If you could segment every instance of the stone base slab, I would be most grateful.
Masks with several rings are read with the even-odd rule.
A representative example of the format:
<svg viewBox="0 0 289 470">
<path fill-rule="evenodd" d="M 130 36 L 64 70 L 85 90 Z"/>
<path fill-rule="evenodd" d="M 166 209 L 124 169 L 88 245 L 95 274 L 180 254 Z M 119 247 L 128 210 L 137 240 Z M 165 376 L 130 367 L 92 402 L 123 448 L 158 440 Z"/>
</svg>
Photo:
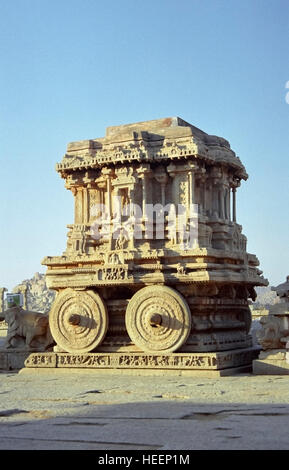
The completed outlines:
<svg viewBox="0 0 289 470">
<path fill-rule="evenodd" d="M 258 359 L 253 360 L 253 373 L 257 375 L 289 375 L 289 353 L 285 349 L 281 350 L 275 349 L 276 350 L 262 351 L 261 352 Z"/>
<path fill-rule="evenodd" d="M 123 371 L 123 373 L 131 373 L 141 375 L 148 372 L 152 375 L 159 374 L 167 374 L 170 370 L 172 374 L 183 375 L 200 373 L 221 371 L 231 373 L 234 369 L 244 372 L 250 371 L 253 359 L 257 358 L 260 348 L 252 347 L 251 348 L 231 350 L 212 353 L 177 353 L 167 354 L 127 353 L 97 353 L 75 354 L 59 352 L 36 352 L 18 351 L 0 352 L 0 369 L 9 370 L 25 368 L 42 369 L 92 370 L 96 372 L 114 371 Z"/>
<path fill-rule="evenodd" d="M 23 368 L 25 364 L 25 360 L 28 358 L 31 353 L 32 352 L 26 351 L 0 351 L 0 370 L 17 370 Z"/>
<path fill-rule="evenodd" d="M 72 368 L 41 368 L 25 367 L 19 370 L 19 374 L 29 375 L 45 373 L 57 374 L 57 376 L 76 374 L 77 376 L 82 375 L 87 376 L 87 374 L 94 374 L 100 376 L 112 376 L 110 375 L 119 376 L 131 376 L 138 377 L 155 376 L 160 377 L 164 376 L 169 377 L 169 376 L 178 377 L 194 377 L 213 378 L 229 376 L 240 374 L 248 374 L 252 372 L 252 365 L 246 365 L 244 366 L 236 367 L 219 370 L 197 369 L 186 370 L 170 369 L 112 369 Z"/>
</svg>

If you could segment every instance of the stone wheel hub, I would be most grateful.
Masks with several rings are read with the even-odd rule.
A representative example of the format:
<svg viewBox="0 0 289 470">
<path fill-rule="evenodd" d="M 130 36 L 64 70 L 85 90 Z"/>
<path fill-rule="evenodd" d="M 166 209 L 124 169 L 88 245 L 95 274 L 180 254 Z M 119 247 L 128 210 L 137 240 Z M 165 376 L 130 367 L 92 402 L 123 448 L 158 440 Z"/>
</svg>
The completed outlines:
<svg viewBox="0 0 289 470">
<path fill-rule="evenodd" d="M 92 291 L 75 291 L 69 288 L 58 294 L 50 312 L 49 319 L 50 330 L 55 341 L 63 350 L 73 353 L 83 353 L 91 351 L 97 347 L 103 340 L 107 331 L 108 323 L 108 314 L 104 302 L 98 294 Z"/>
<path fill-rule="evenodd" d="M 160 326 L 161 325 L 163 320 L 162 321 L 162 316 L 158 313 L 153 313 L 150 318 L 150 322 L 151 326 L 156 327 Z"/>
<path fill-rule="evenodd" d="M 163 353 L 176 351 L 186 341 L 191 329 L 191 315 L 189 307 L 186 301 L 180 293 L 173 289 L 166 286 L 148 286 L 137 292 L 131 299 L 128 305 L 126 313 L 126 325 L 127 331 L 131 339 L 141 350 L 149 352 Z"/>
</svg>

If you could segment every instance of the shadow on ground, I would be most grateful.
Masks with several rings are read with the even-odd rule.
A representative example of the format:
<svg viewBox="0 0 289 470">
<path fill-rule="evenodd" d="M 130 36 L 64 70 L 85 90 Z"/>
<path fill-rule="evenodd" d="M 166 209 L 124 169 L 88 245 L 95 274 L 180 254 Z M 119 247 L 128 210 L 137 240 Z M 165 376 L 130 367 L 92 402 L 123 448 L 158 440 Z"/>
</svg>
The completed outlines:
<svg viewBox="0 0 289 470">
<path fill-rule="evenodd" d="M 254 449 L 263 450 L 288 449 L 289 405 L 280 404 L 268 405 L 238 403 L 234 404 L 198 404 L 191 402 L 166 401 L 157 396 L 152 403 L 141 402 L 106 405 L 95 405 L 89 401 L 93 393 L 89 394 L 88 401 L 70 408 L 58 416 L 49 416 L 50 410 L 27 410 L 24 403 L 22 408 L 13 408 L 0 412 L 0 449 L 58 450 L 62 449 L 103 450 L 157 450 Z"/>
</svg>

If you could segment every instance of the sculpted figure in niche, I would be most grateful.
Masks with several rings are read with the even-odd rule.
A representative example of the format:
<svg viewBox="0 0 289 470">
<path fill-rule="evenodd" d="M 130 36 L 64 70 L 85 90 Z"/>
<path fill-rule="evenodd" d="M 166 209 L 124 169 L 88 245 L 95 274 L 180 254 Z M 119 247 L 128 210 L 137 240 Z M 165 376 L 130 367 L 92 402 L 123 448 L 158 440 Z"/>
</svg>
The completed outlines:
<svg viewBox="0 0 289 470">
<path fill-rule="evenodd" d="M 186 270 L 184 266 L 182 265 L 180 264 L 182 263 L 178 263 L 177 266 L 177 274 L 186 274 Z"/>
<path fill-rule="evenodd" d="M 127 240 L 126 236 L 124 234 L 123 229 L 121 229 L 118 237 L 115 244 L 115 249 L 118 250 L 119 250 L 123 249 L 125 244 Z"/>
</svg>

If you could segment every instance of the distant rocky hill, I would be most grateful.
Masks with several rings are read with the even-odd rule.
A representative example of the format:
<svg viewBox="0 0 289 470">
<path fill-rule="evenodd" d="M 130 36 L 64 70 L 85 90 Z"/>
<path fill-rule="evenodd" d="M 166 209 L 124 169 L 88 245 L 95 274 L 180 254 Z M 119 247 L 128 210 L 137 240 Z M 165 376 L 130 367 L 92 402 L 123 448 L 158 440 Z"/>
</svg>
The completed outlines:
<svg viewBox="0 0 289 470">
<path fill-rule="evenodd" d="M 271 286 L 266 286 L 268 287 L 258 287 L 255 289 L 257 294 L 257 298 L 255 302 L 253 304 L 254 308 L 267 308 L 271 305 L 273 305 L 279 302 L 280 300 L 277 295 L 276 292 L 271 290 Z"/>
<path fill-rule="evenodd" d="M 23 286 L 27 286 L 27 309 L 44 313 L 48 313 L 54 300 L 56 293 L 47 287 L 45 279 L 45 275 L 37 272 L 31 279 L 23 281 L 13 289 L 13 293 L 20 291 Z"/>
</svg>

